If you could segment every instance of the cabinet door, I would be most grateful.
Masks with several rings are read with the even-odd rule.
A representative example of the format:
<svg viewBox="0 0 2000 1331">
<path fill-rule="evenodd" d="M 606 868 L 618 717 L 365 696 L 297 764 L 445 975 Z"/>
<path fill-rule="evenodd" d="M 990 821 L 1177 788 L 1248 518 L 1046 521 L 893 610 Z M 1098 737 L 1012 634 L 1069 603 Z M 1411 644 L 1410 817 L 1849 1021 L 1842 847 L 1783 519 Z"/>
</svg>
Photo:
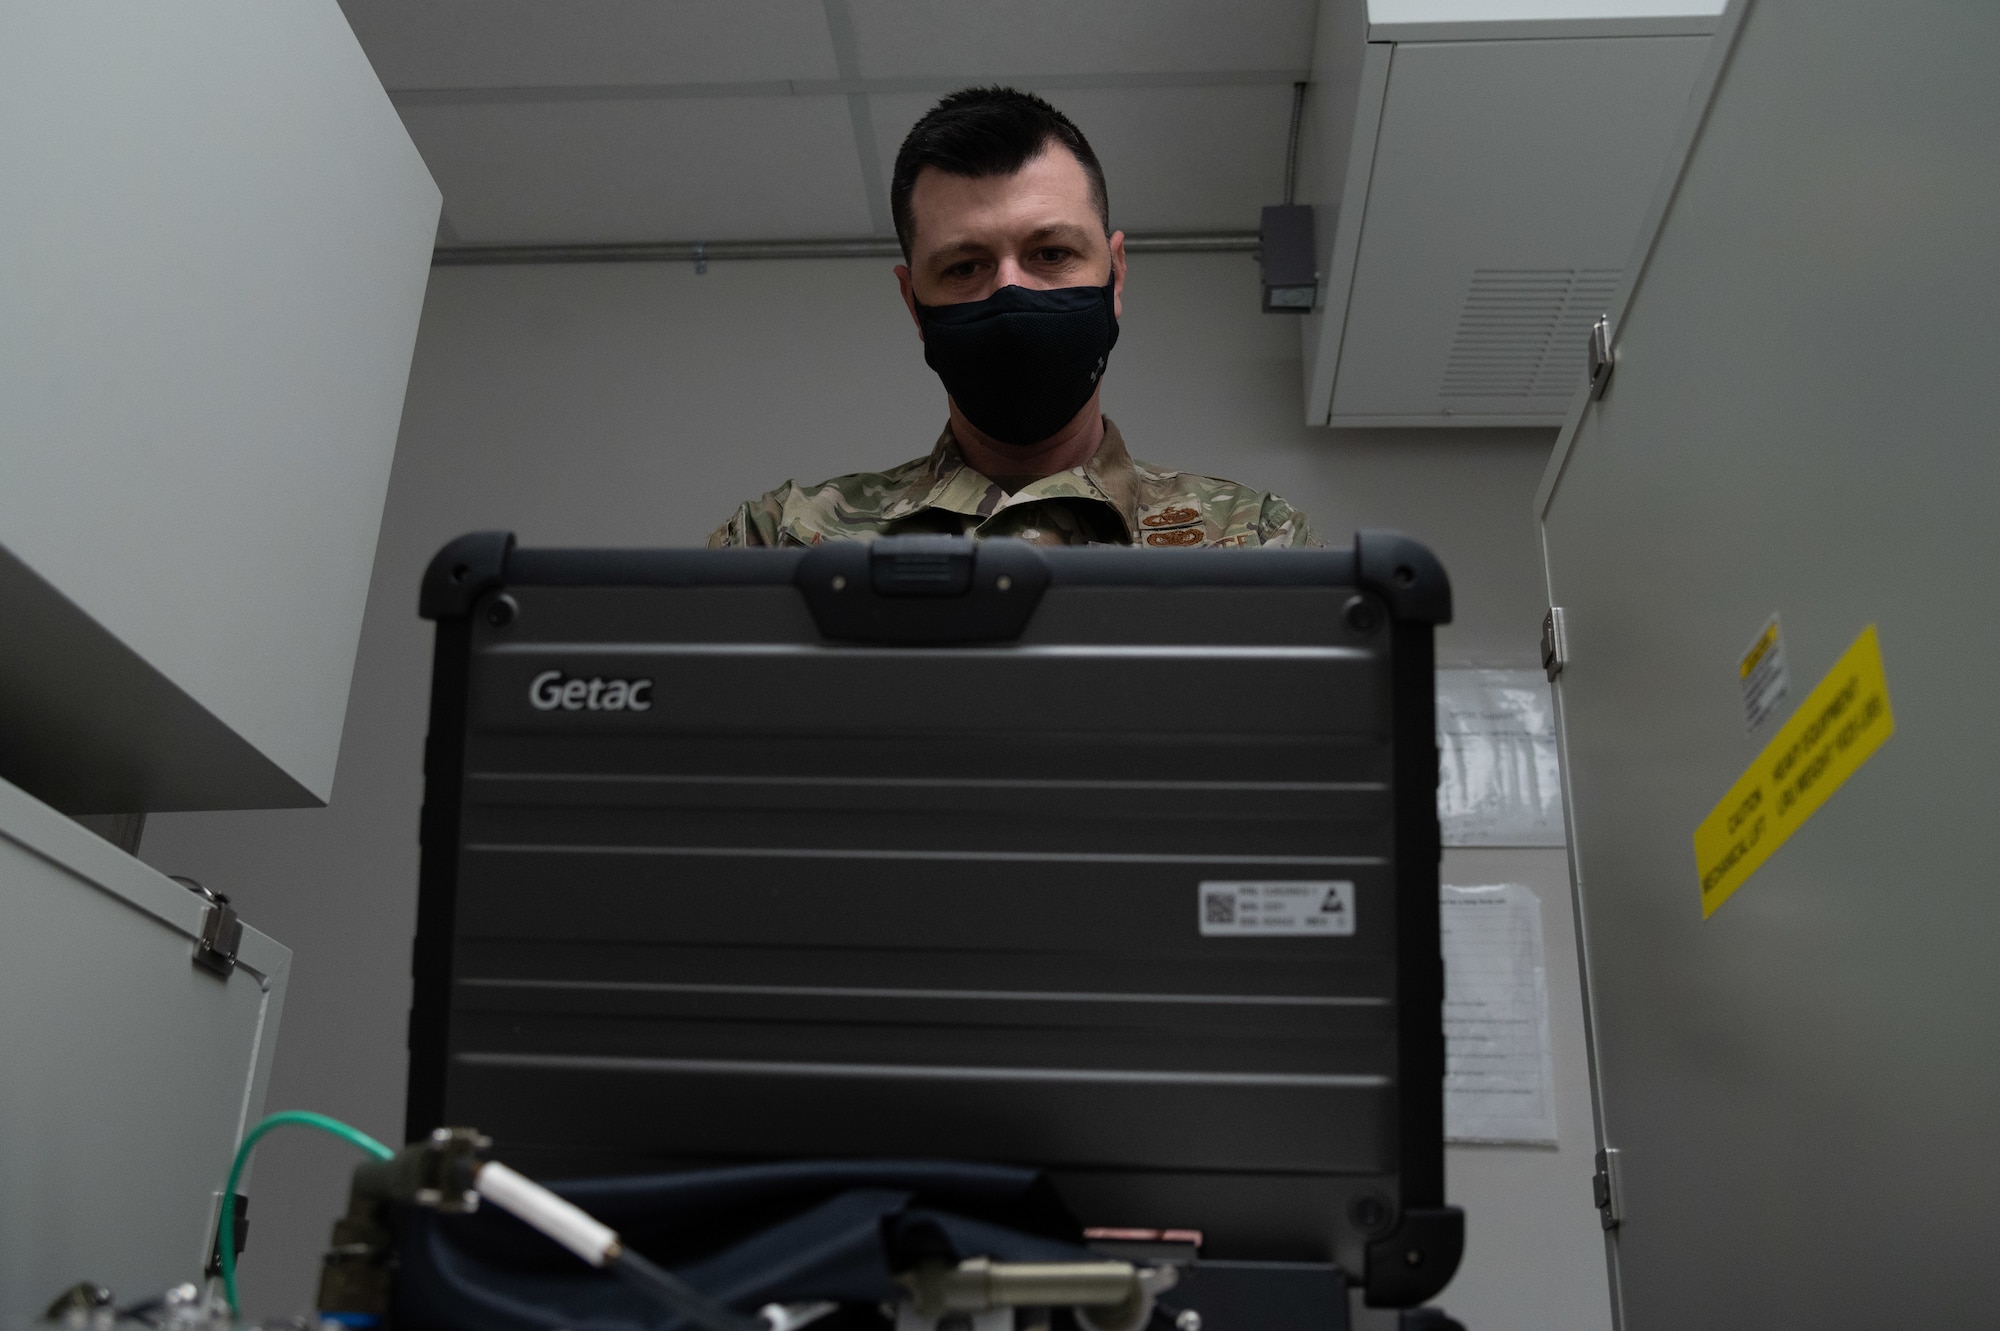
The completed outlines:
<svg viewBox="0 0 2000 1331">
<path fill-rule="evenodd" d="M 1856 0 L 1758 0 L 1732 11 L 1652 236 L 1614 323 L 1616 364 L 1603 398 L 1571 418 L 1545 484 L 1540 513 L 1552 605 L 1563 607 L 1568 659 L 1557 683 L 1603 1146 L 1617 1148 L 1622 1222 L 1609 1240 L 1622 1325 L 1640 1331 L 1702 1327 L 1943 1325 L 1992 1303 L 1986 1273 L 1999 1179 L 2000 891 L 1991 838 L 2000 729 L 1992 663 L 2000 657 L 2000 450 L 1992 315 L 2000 306 L 2000 9 L 1944 3 L 1879 6 Z M 1706 919 L 1692 835 L 1869 627 L 1878 633 L 1894 733 Z M 1772 615 L 1779 615 L 1791 682 L 1772 716 L 1750 727 L 1739 667 Z"/>
<path fill-rule="evenodd" d="M 65 1289 L 83 1279 L 109 1286 L 125 1306 L 201 1275 L 219 1196 L 240 1134 L 261 1115 L 290 963 L 290 950 L 245 926 L 233 970 L 225 976 L 193 963 L 205 909 L 202 899 L 5 782 L 0 782 L 0 1142 L 0 1324 L 27 1326 Z"/>
</svg>

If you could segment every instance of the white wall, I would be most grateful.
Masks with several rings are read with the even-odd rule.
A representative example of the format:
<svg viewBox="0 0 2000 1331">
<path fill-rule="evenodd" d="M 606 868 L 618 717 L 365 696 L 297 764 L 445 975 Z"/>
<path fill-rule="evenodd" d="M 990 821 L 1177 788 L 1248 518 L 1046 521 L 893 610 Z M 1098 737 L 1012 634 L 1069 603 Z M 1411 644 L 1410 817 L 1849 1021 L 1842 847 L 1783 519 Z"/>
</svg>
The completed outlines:
<svg viewBox="0 0 2000 1331">
<path fill-rule="evenodd" d="M 415 615 L 417 576 L 443 541 L 470 529 L 513 528 L 527 545 L 696 543 L 741 500 L 790 476 L 808 480 L 923 454 L 943 424 L 942 392 L 925 367 L 886 261 L 716 263 L 702 276 L 681 264 L 437 270 L 425 310 L 364 629 L 333 804 L 324 811 L 158 816 L 147 827 L 144 858 L 233 894 L 250 921 L 297 950 L 270 1106 L 319 1108 L 391 1139 L 400 1131 L 430 631 Z M 1552 439 L 1545 431 L 1312 431 L 1301 426 L 1297 324 L 1257 312 L 1256 270 L 1247 255 L 1145 256 L 1135 261 L 1105 401 L 1139 457 L 1259 483 L 1304 506 L 1329 544 L 1344 541 L 1356 525 L 1397 526 L 1432 543 L 1455 578 L 1459 616 L 1440 641 L 1446 663 L 1532 665 L 1543 606 L 1530 502 Z M 1447 855 L 1451 881 L 1525 881 L 1541 893 L 1557 1008 L 1561 1150 L 1453 1149 L 1450 1183 L 1471 1216 L 1471 1248 L 1458 1285 L 1443 1300 L 1480 1331 L 1600 1331 L 1608 1322 L 1599 1242 L 1588 1200 L 1589 1134 L 1563 863 L 1559 852 L 1493 851 Z M 244 1270 L 251 1311 L 304 1308 L 351 1160 L 337 1145 L 281 1135 L 264 1145 Z"/>
</svg>

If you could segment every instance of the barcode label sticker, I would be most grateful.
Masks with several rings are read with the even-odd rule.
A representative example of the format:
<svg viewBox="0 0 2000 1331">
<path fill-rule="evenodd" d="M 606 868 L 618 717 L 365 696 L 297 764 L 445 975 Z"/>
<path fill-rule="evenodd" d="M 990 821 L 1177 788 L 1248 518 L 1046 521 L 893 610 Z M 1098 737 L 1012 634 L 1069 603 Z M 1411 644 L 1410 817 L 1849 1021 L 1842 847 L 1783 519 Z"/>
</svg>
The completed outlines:
<svg viewBox="0 0 2000 1331">
<path fill-rule="evenodd" d="M 1747 730 L 1754 733 L 1777 708 L 1788 692 L 1789 676 L 1779 616 L 1775 612 L 1739 661 L 1739 673 Z"/>
<path fill-rule="evenodd" d="M 1354 882 L 1348 881 L 1215 881 L 1199 883 L 1199 932 L 1205 936 L 1352 936 L 1355 932 Z"/>
</svg>

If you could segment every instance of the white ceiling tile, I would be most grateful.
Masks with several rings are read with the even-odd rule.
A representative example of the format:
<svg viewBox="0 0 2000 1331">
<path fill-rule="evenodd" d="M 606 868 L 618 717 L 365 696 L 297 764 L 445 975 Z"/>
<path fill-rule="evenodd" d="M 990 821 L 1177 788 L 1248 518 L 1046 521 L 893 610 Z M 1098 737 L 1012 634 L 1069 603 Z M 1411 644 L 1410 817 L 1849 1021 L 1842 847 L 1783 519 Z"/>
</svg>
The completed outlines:
<svg viewBox="0 0 2000 1331">
<path fill-rule="evenodd" d="M 846 98 L 823 96 L 540 103 L 405 107 L 404 120 L 445 196 L 445 204 L 459 237 L 469 243 L 585 242 L 801 238 L 868 234 L 871 228 Z"/>
<path fill-rule="evenodd" d="M 837 72 L 822 0 L 461 0 L 341 0 L 343 9 L 384 84 L 391 89 L 617 85 L 836 78 Z"/>
<path fill-rule="evenodd" d="M 1133 232 L 1257 229 L 1261 206 L 1281 202 L 1292 92 L 1286 85 L 1167 88 L 1072 89 L 1047 92 L 1048 99 L 1078 124 L 1104 167 L 1114 227 Z M 884 181 L 889 178 L 895 155 L 910 127 L 938 99 L 928 93 L 871 96 Z"/>
<path fill-rule="evenodd" d="M 862 78 L 961 77 L 967 80 L 1035 74 L 1119 74 L 1194 71 L 1302 70 L 1309 66 L 1317 0 L 1004 0 L 846 0 L 854 17 Z"/>
</svg>

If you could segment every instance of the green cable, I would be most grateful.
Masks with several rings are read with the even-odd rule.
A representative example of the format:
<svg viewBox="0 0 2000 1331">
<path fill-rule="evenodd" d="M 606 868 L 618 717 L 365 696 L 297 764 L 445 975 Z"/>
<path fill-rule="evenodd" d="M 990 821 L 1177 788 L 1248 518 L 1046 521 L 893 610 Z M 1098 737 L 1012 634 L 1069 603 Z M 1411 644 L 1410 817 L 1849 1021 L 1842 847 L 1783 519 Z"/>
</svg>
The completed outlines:
<svg viewBox="0 0 2000 1331">
<path fill-rule="evenodd" d="M 279 1126 L 298 1125 L 316 1128 L 351 1144 L 381 1160 L 389 1160 L 395 1155 L 391 1149 L 358 1129 L 325 1115 L 309 1111 L 284 1111 L 267 1116 L 247 1133 L 237 1149 L 226 1183 L 216 1238 L 225 1295 L 232 1313 L 241 1316 L 235 1274 L 236 1259 L 234 1239 L 237 1185 L 252 1149 L 265 1134 Z"/>
</svg>

